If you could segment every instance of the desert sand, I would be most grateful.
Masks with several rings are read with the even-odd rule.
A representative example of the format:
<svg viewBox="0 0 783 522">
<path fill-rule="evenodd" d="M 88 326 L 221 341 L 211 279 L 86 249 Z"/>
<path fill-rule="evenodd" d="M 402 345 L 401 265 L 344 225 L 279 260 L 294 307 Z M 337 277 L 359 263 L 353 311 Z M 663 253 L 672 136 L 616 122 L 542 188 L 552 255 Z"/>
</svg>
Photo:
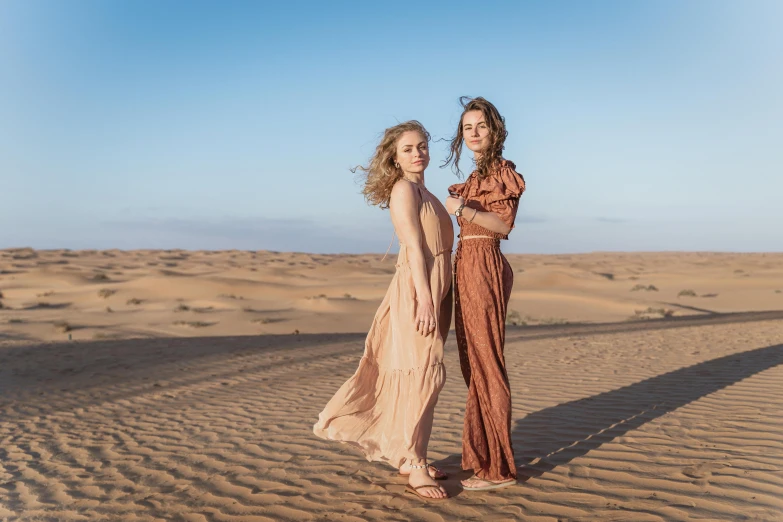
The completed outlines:
<svg viewBox="0 0 783 522">
<path fill-rule="evenodd" d="M 516 486 L 492 493 L 461 492 L 460 442 L 465 395 L 452 331 L 446 347 L 447 380 L 437 410 L 429 457 L 452 476 L 444 485 L 454 498 L 429 504 L 403 492 L 405 481 L 382 463 L 368 463 L 354 448 L 314 438 L 311 425 L 327 400 L 356 368 L 367 328 L 394 270 L 394 259 L 377 255 L 339 256 L 267 252 L 111 251 L 39 251 L 20 249 L 0 251 L 0 521 L 85 520 L 154 521 L 401 520 L 522 520 L 561 521 L 782 520 L 783 511 L 783 254 L 659 253 L 509 256 L 516 280 L 510 308 L 506 357 L 513 394 L 513 437 L 521 481 Z"/>
<path fill-rule="evenodd" d="M 366 332 L 395 270 L 395 255 L 345 255 L 234 251 L 42 251 L 19 249 L 0 251 L 0 340 L 63 340 L 116 339 L 138 337 L 201 337 L 205 336 Z M 581 255 L 508 255 L 516 276 L 508 317 L 509 324 L 522 325 L 611 322 L 667 317 L 783 309 L 783 254 L 652 253 L 648 254 L 620 254 L 598 253 Z"/>
</svg>

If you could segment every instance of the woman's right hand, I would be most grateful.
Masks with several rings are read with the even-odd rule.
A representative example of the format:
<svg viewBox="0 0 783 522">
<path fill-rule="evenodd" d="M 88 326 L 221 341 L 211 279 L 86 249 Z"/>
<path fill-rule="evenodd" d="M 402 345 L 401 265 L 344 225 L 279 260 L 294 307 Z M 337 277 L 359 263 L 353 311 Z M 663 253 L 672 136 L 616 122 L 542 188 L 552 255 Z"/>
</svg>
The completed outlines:
<svg viewBox="0 0 783 522">
<path fill-rule="evenodd" d="M 431 301 L 426 302 L 417 302 L 417 309 L 415 319 L 415 323 L 416 331 L 422 335 L 426 336 L 433 332 L 436 326 L 436 321 L 434 311 L 434 307 Z"/>
<path fill-rule="evenodd" d="M 460 206 L 465 204 L 465 200 L 461 196 L 455 195 L 451 195 L 446 199 L 445 206 L 449 214 L 453 215 L 454 213 Z"/>
</svg>

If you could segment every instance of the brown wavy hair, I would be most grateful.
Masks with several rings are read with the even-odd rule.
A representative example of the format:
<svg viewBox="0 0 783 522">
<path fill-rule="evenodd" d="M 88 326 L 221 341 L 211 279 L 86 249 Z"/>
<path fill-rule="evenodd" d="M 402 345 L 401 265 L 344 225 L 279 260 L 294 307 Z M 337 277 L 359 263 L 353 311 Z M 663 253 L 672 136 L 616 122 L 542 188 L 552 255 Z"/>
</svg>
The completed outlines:
<svg viewBox="0 0 783 522">
<path fill-rule="evenodd" d="M 464 141 L 462 121 L 467 112 L 477 110 L 481 111 L 489 128 L 490 136 L 490 142 L 487 148 L 476 162 L 475 169 L 479 180 L 484 179 L 502 159 L 502 153 L 508 133 L 505 126 L 505 120 L 494 105 L 482 97 L 471 98 L 463 95 L 459 100 L 463 109 L 456 132 L 451 140 L 449 154 L 441 168 L 451 164 L 454 173 L 461 178 L 462 174 L 459 168 L 459 162 Z"/>
<path fill-rule="evenodd" d="M 395 166 L 397 141 L 405 132 L 412 131 L 419 132 L 430 143 L 431 136 L 421 123 L 415 120 L 410 120 L 386 129 L 367 166 L 358 166 L 350 170 L 353 172 L 362 171 L 361 177 L 364 183 L 362 193 L 369 204 L 376 205 L 383 209 L 389 208 L 390 196 L 395 183 L 402 178 L 402 170 Z"/>
</svg>

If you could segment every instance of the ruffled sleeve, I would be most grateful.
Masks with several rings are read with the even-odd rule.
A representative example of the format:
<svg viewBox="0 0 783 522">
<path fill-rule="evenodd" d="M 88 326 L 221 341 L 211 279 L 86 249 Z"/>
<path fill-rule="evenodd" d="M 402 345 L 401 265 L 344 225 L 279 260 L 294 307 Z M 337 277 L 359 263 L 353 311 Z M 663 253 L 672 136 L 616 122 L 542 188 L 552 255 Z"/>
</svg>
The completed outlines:
<svg viewBox="0 0 783 522">
<path fill-rule="evenodd" d="M 499 167 L 497 172 L 482 180 L 479 185 L 476 196 L 480 198 L 487 204 L 509 199 L 518 199 L 525 190 L 525 182 L 522 176 L 515 171 L 515 166 L 513 162 L 507 160 L 503 160 Z"/>
<path fill-rule="evenodd" d="M 525 190 L 525 182 L 523 177 L 515 171 L 515 166 L 513 162 L 504 159 L 497 172 L 481 181 L 477 195 L 483 202 L 486 209 L 498 215 L 509 227 L 513 229 L 521 195 Z"/>
<path fill-rule="evenodd" d="M 448 187 L 448 191 L 450 195 L 455 194 L 459 196 L 467 199 L 466 193 L 467 191 L 467 183 L 461 183 L 459 184 L 454 184 Z"/>
</svg>

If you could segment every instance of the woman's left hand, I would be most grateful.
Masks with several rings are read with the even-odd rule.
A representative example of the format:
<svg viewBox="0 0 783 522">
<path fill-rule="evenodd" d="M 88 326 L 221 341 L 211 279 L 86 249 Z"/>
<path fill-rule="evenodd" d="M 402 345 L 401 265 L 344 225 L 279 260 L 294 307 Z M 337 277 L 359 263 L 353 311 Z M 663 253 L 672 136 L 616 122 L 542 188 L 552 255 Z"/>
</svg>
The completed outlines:
<svg viewBox="0 0 783 522">
<path fill-rule="evenodd" d="M 449 214 L 453 215 L 456 210 L 462 205 L 464 205 L 465 201 L 463 197 L 450 195 L 447 199 L 445 203 L 446 208 Z"/>
</svg>

